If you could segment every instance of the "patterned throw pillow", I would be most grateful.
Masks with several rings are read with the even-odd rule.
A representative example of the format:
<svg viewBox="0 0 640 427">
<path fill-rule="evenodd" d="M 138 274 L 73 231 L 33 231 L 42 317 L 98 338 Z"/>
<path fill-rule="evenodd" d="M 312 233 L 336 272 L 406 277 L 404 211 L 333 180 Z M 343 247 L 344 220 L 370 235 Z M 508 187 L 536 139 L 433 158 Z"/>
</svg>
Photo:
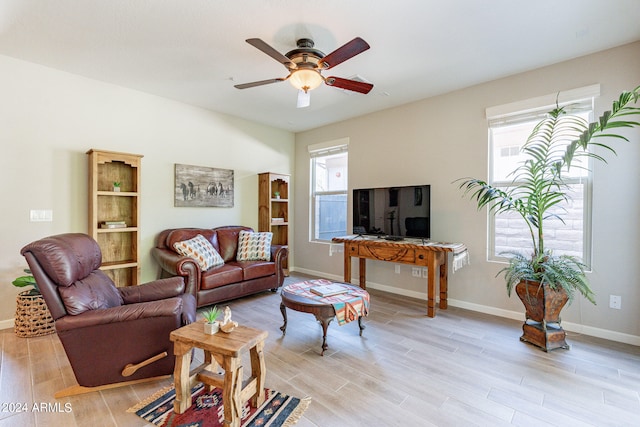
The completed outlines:
<svg viewBox="0 0 640 427">
<path fill-rule="evenodd" d="M 270 249 L 273 234 L 270 232 L 250 232 L 241 230 L 239 234 L 238 244 L 237 261 L 247 261 L 262 260 L 269 261 L 271 257 L 271 247 Z"/>
<path fill-rule="evenodd" d="M 174 249 L 181 255 L 192 258 L 198 263 L 202 271 L 205 271 L 212 267 L 220 266 L 224 264 L 224 260 L 222 258 L 209 241 L 205 237 L 198 233 L 194 238 L 184 241 L 174 243 Z"/>
</svg>

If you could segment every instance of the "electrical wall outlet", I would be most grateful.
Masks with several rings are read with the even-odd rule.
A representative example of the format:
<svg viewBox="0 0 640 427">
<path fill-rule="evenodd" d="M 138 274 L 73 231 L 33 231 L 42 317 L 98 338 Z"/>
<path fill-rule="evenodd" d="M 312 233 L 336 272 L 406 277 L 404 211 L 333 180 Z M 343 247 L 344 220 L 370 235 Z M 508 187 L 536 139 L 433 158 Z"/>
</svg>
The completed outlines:
<svg viewBox="0 0 640 427">
<path fill-rule="evenodd" d="M 421 268 L 419 267 L 412 267 L 412 276 L 415 277 L 421 277 Z"/>
<path fill-rule="evenodd" d="M 400 267 L 402 267 L 398 264 L 396 264 L 395 267 L 395 272 L 396 274 L 400 274 L 401 270 Z"/>
<path fill-rule="evenodd" d="M 428 278 L 428 271 L 427 267 L 423 267 L 422 270 L 422 277 L 424 278 Z"/>
<path fill-rule="evenodd" d="M 610 308 L 615 309 L 621 309 L 621 296 L 614 295 L 610 295 Z"/>
</svg>

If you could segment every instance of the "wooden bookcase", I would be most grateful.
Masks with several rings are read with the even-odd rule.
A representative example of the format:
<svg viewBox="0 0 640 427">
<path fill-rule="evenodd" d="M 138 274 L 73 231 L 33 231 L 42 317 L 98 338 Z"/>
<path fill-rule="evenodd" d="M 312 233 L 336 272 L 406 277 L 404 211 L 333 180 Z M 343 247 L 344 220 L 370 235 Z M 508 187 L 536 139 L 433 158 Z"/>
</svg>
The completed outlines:
<svg viewBox="0 0 640 427">
<path fill-rule="evenodd" d="M 289 229 L 289 189 L 290 175 L 266 172 L 258 175 L 259 179 L 259 200 L 258 231 L 271 231 L 273 235 L 272 243 L 279 245 L 288 245 Z M 285 270 L 289 270 L 285 260 Z"/>
<path fill-rule="evenodd" d="M 139 232 L 140 220 L 140 180 L 142 155 L 105 151 L 92 149 L 87 152 L 89 163 L 89 233 L 98 243 L 102 252 L 102 269 L 119 287 L 140 284 L 140 236 Z M 121 184 L 118 192 L 114 186 L 115 181 Z M 120 224 L 105 225 L 110 222 L 114 223 L 123 222 L 124 226 Z"/>
</svg>

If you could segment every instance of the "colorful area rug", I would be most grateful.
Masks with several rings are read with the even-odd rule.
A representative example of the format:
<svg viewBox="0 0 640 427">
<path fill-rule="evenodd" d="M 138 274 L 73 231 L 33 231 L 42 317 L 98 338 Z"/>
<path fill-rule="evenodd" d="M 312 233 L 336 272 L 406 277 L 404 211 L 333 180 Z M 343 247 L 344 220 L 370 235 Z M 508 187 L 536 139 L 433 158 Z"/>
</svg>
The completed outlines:
<svg viewBox="0 0 640 427">
<path fill-rule="evenodd" d="M 218 427 L 224 426 L 224 413 L 222 397 L 222 390 L 217 388 L 210 393 L 206 392 L 203 385 L 199 384 L 192 389 L 192 404 L 189 409 L 182 414 L 176 414 L 174 410 L 175 390 L 173 386 L 166 387 L 128 410 L 126 411 L 135 413 L 145 420 L 158 426 L 170 427 Z M 241 425 L 243 427 L 261 426 L 282 427 L 295 425 L 310 404 L 310 398 L 300 399 L 286 395 L 270 389 L 265 389 L 266 393 L 265 403 L 260 408 L 253 408 L 247 403 L 243 406 Z"/>
</svg>

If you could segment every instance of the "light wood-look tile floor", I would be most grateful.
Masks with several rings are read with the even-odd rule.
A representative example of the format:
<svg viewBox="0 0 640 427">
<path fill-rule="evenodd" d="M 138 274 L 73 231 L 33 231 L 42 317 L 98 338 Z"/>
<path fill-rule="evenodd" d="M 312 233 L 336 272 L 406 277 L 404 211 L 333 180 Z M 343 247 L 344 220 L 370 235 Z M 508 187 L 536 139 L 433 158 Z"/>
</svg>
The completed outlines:
<svg viewBox="0 0 640 427">
<path fill-rule="evenodd" d="M 436 319 L 426 318 L 425 302 L 371 290 L 372 305 L 363 336 L 359 338 L 357 324 L 338 325 L 334 322 L 329 327 L 327 352 L 321 357 L 321 328 L 311 315 L 288 311 L 289 320 L 286 337 L 281 334 L 282 317 L 279 308 L 280 296 L 269 292 L 230 302 L 234 320 L 246 325 L 269 330 L 266 346 L 267 386 L 298 397 L 311 396 L 312 403 L 297 426 L 494 426 L 507 425 L 530 426 L 640 426 L 640 347 L 569 333 L 570 351 L 558 350 L 546 353 L 519 341 L 521 323 L 451 307 L 446 311 L 438 310 Z M 25 339 L 16 337 L 9 329 L 0 331 L 0 426 L 143 426 L 148 424 L 125 410 L 162 387 L 171 384 L 170 380 L 126 387 L 57 400 L 53 398 L 53 392 L 76 383 L 57 335 Z M 305 278 L 292 276 L 289 282 Z M 196 353 L 196 359 L 202 360 L 202 354 Z"/>
</svg>

